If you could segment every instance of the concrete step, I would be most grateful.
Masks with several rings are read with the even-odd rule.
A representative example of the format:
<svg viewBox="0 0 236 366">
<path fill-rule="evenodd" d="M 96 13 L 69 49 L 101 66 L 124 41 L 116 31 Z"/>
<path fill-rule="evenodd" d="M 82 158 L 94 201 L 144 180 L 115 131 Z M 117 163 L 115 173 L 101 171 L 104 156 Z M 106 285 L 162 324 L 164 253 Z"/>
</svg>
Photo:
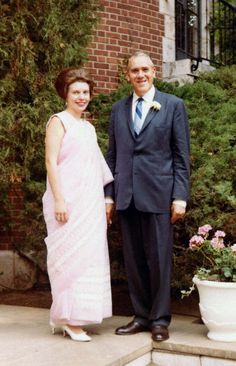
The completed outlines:
<svg viewBox="0 0 236 366">
<path fill-rule="evenodd" d="M 63 338 L 60 331 L 53 336 L 50 332 L 48 324 L 49 318 L 49 309 L 42 309 L 16 306 L 0 305 L 0 342 L 1 346 L 0 357 L 0 366 L 7 366 L 124 366 L 204 366 L 236 366 L 236 343 L 226 343 L 210 341 L 206 336 L 207 331 L 204 325 L 199 322 L 197 317 L 190 316 L 174 315 L 171 323 L 169 340 L 159 343 L 152 343 L 149 331 L 131 336 L 118 336 L 114 334 L 115 328 L 130 321 L 131 317 L 123 317 L 115 316 L 106 320 L 100 325 L 96 325 L 85 327 L 92 337 L 92 341 L 88 343 L 74 342 L 68 337 Z"/>
</svg>

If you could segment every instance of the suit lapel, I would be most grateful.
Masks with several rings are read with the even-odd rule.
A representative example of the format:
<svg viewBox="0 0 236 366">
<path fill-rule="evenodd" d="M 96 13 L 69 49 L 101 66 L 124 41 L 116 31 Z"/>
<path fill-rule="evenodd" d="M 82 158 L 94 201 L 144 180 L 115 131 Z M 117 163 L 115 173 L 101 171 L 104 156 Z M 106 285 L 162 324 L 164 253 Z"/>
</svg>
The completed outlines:
<svg viewBox="0 0 236 366">
<path fill-rule="evenodd" d="M 155 116 L 156 119 L 158 119 L 158 116 L 159 110 L 155 110 L 154 108 L 150 108 L 148 113 L 145 119 L 141 130 L 140 133 L 142 133 L 144 129 L 148 126 Z M 156 101 L 160 103 L 161 105 L 161 94 L 156 88 L 156 90 L 153 101 Z"/>
<path fill-rule="evenodd" d="M 129 96 L 126 102 L 125 108 L 127 109 L 125 111 L 126 115 L 126 119 L 131 133 L 134 139 L 135 137 L 133 125 L 132 112 L 132 103 L 133 95 L 132 95 L 130 96 Z"/>
<path fill-rule="evenodd" d="M 125 110 L 126 118 L 131 134 L 134 139 L 136 139 L 133 127 L 132 110 L 132 106 L 133 94 L 131 94 L 127 99 L 126 103 L 125 104 Z M 153 119 L 155 116 L 156 120 L 160 117 L 158 117 L 159 110 L 155 110 L 152 108 L 150 108 L 148 113 L 146 117 L 139 135 L 143 132 Z M 156 89 L 153 101 L 158 101 L 161 105 L 162 99 L 162 93 L 160 92 Z"/>
</svg>

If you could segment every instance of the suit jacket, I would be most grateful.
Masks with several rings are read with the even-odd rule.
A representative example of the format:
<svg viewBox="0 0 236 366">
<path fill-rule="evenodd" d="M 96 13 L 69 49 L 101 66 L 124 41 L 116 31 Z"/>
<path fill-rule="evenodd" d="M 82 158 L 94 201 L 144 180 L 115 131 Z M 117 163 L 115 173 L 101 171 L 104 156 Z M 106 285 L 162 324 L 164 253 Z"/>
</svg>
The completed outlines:
<svg viewBox="0 0 236 366">
<path fill-rule="evenodd" d="M 132 109 L 132 95 L 121 100 L 113 105 L 111 116 L 109 134 L 109 144 L 107 158 L 108 164 L 114 176 L 114 182 L 105 188 L 105 192 L 106 196 L 112 196 L 116 203 L 116 210 L 122 210 L 127 209 L 133 197 L 137 209 L 144 212 L 165 213 L 170 211 L 171 204 L 174 199 L 179 199 L 187 202 L 189 186 L 189 132 L 187 116 L 182 100 L 173 95 L 167 94 L 156 90 L 154 100 L 158 101 L 161 105 L 161 110 L 156 110 L 150 108 L 139 135 L 136 138 L 133 130 Z"/>
</svg>

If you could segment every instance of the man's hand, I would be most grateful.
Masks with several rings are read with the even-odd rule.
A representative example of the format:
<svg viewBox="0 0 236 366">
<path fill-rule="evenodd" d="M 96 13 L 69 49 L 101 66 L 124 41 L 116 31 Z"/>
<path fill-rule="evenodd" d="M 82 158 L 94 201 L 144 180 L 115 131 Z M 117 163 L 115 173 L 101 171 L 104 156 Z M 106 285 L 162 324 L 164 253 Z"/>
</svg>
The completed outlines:
<svg viewBox="0 0 236 366">
<path fill-rule="evenodd" d="M 112 218 L 114 210 L 114 203 L 106 203 L 106 212 L 107 224 L 110 225 L 112 224 Z"/>
<path fill-rule="evenodd" d="M 185 215 L 186 209 L 187 208 L 182 207 L 182 206 L 175 203 L 173 203 L 171 207 L 171 224 L 177 223 L 176 222 L 179 220 L 183 219 Z"/>
</svg>

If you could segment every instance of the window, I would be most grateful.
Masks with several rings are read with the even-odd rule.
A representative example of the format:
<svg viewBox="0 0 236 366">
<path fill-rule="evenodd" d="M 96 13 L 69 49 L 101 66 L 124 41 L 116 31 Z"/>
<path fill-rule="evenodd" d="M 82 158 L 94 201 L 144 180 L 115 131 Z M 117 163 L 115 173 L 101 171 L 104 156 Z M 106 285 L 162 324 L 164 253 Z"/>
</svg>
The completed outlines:
<svg viewBox="0 0 236 366">
<path fill-rule="evenodd" d="M 176 19 L 175 23 L 176 33 L 176 59 L 178 60 L 188 58 L 199 59 L 200 55 L 201 41 L 201 30 L 200 18 L 201 0 L 175 0 L 175 15 Z"/>
<path fill-rule="evenodd" d="M 211 61 L 221 65 L 230 65 L 236 63 L 236 8 L 224 0 L 212 0 L 211 5 L 212 5 L 211 12 L 210 22 L 209 26 L 210 36 Z"/>
</svg>

